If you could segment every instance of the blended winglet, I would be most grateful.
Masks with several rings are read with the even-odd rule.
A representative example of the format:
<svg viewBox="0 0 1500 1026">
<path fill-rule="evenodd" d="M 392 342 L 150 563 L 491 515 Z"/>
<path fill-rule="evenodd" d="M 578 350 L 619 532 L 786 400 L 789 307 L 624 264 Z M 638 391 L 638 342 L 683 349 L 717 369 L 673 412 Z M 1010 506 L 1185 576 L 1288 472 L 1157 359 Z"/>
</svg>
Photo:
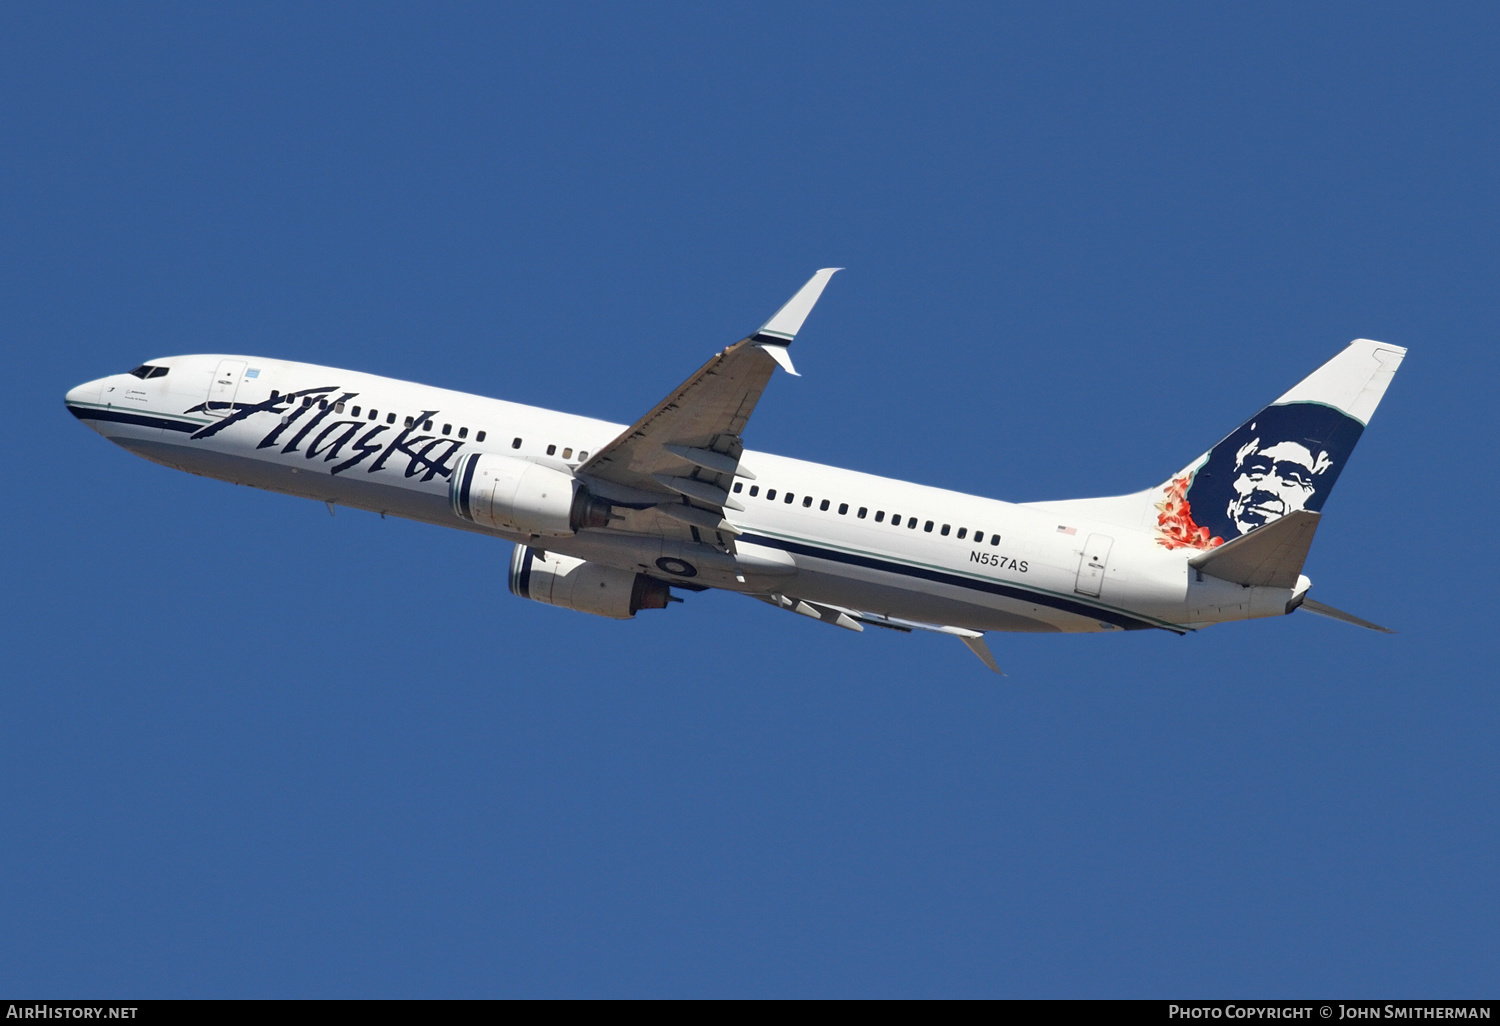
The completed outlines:
<svg viewBox="0 0 1500 1026">
<path fill-rule="evenodd" d="M 808 282 L 753 334 L 752 340 L 758 344 L 776 346 L 784 346 L 791 343 L 820 297 L 832 275 L 843 268 L 825 268 L 817 271 Z"/>
<path fill-rule="evenodd" d="M 998 675 L 1005 676 L 985 642 L 982 635 L 971 636 L 959 635 L 962 642 L 991 670 Z"/>
</svg>

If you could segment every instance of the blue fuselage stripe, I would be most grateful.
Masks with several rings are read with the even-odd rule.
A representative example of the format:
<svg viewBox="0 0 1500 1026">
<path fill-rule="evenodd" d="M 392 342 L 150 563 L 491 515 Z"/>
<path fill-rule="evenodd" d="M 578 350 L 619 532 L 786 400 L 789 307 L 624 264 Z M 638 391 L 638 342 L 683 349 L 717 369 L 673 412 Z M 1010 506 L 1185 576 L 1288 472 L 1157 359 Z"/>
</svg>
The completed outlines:
<svg viewBox="0 0 1500 1026">
<path fill-rule="evenodd" d="M 755 534 L 744 534 L 742 540 L 797 554 L 994 595 L 1056 609 L 1131 630 L 1160 628 L 1176 630 L 1168 625 L 1153 623 L 1109 609 L 993 581 L 981 580 L 886 559 L 850 553 L 803 542 L 796 542 Z M 69 404 L 67 408 L 79 419 L 123 423 L 185 433 L 197 431 L 201 424 L 115 409 L 97 409 Z M 467 511 L 469 487 L 475 459 L 466 467 L 460 495 L 461 504 Z M 528 552 L 518 583 L 523 594 L 529 589 L 531 556 Z"/>
<path fill-rule="evenodd" d="M 741 535 L 742 541 L 780 549 L 792 553 L 988 593 L 1052 608 L 1112 624 L 1127 630 L 1151 629 L 1161 626 L 1125 614 L 1048 594 L 1036 592 L 992 581 L 985 581 L 879 558 L 848 553 L 819 546 L 752 534 Z"/>
<path fill-rule="evenodd" d="M 192 433 L 204 425 L 197 423 L 187 422 L 115 409 L 96 409 L 70 405 L 66 406 L 77 419 L 123 423 L 154 428 L 160 428 L 187 433 Z"/>
</svg>

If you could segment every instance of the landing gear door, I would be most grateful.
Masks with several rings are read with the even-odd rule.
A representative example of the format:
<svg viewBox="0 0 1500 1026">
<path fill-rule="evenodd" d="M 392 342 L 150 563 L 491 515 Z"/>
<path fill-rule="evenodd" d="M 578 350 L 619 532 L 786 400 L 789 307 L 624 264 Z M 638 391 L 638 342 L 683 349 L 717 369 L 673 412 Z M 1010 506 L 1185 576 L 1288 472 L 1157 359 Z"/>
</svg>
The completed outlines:
<svg viewBox="0 0 1500 1026">
<path fill-rule="evenodd" d="M 1099 597 L 1107 567 L 1109 554 L 1112 546 L 1112 538 L 1099 534 L 1090 534 L 1081 554 L 1075 589 L 1078 594 L 1094 597 Z"/>
<path fill-rule="evenodd" d="M 210 383 L 205 411 L 212 417 L 223 417 L 232 412 L 234 400 L 243 378 L 247 365 L 245 361 L 239 360 L 225 359 L 220 361 Z"/>
</svg>

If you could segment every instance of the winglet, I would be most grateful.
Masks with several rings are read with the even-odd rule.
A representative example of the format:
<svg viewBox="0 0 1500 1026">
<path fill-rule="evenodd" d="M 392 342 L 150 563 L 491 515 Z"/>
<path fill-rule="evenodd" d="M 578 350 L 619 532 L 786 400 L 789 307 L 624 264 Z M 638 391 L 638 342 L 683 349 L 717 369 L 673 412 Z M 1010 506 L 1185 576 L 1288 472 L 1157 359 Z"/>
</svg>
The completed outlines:
<svg viewBox="0 0 1500 1026">
<path fill-rule="evenodd" d="M 776 343 L 766 344 L 757 343 L 757 348 L 761 349 L 773 358 L 785 371 L 793 376 L 800 376 L 800 373 L 796 371 L 790 359 L 789 353 L 785 344 Z"/>
<path fill-rule="evenodd" d="M 982 634 L 974 633 L 975 636 L 959 635 L 960 639 L 988 668 L 997 674 L 1006 676 L 1001 670 L 983 638 Z"/>
<path fill-rule="evenodd" d="M 826 268 L 818 270 L 806 284 L 771 317 L 752 337 L 756 343 L 777 346 L 785 346 L 791 343 L 807 318 L 833 274 L 843 268 Z"/>
</svg>

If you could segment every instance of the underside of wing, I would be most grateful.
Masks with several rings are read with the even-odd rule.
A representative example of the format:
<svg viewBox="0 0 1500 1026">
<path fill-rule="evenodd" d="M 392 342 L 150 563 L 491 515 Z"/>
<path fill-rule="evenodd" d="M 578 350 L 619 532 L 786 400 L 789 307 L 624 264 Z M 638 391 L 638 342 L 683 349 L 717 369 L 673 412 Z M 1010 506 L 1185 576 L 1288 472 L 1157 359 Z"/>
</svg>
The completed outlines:
<svg viewBox="0 0 1500 1026">
<path fill-rule="evenodd" d="M 732 553 L 736 531 L 725 514 L 744 509 L 731 495 L 735 476 L 754 478 L 753 468 L 740 467 L 744 429 L 775 368 L 791 366 L 786 351 L 836 268 L 818 271 L 759 331 L 720 352 L 623 433 L 576 471 L 592 492 L 613 503 L 623 529 L 706 543 Z"/>
<path fill-rule="evenodd" d="M 699 510 L 715 515 L 712 523 L 717 526 L 725 509 L 740 508 L 729 496 L 743 449 L 742 432 L 777 363 L 755 344 L 745 339 L 718 354 L 613 442 L 598 452 L 576 472 L 597 493 L 621 506 L 638 509 L 667 505 Z"/>
<path fill-rule="evenodd" d="M 836 626 L 859 632 L 867 625 L 908 633 L 919 631 L 945 634 L 957 637 L 994 673 L 1004 676 L 985 641 L 983 632 L 959 627 L 908 620 L 825 603 L 805 600 L 778 593 L 769 593 L 750 596 L 770 605 Z"/>
</svg>

